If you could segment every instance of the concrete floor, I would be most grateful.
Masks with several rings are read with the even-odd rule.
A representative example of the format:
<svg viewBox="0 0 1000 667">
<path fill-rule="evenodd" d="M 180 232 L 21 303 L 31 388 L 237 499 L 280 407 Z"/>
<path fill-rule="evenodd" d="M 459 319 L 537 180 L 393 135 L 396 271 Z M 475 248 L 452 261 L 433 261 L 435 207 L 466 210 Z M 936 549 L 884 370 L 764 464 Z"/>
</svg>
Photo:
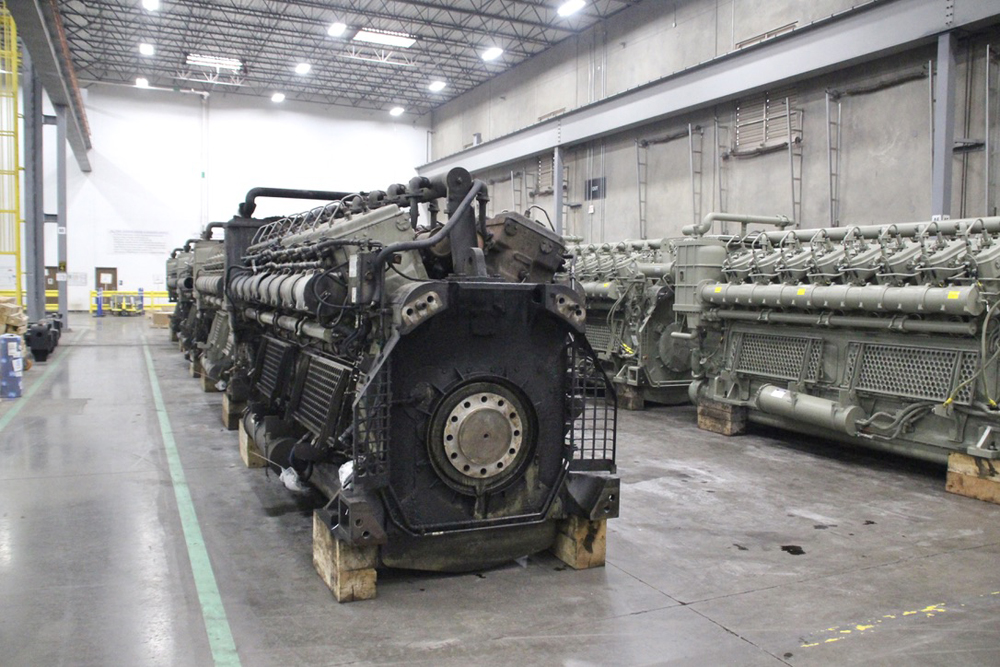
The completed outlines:
<svg viewBox="0 0 1000 667">
<path fill-rule="evenodd" d="M 245 665 L 424 663 L 437 665 L 608 664 L 767 665 L 771 664 L 1000 665 L 1000 507 L 944 493 L 942 469 L 764 430 L 732 439 L 697 431 L 691 407 L 620 414 L 619 465 L 623 481 L 621 518 L 609 523 L 607 568 L 574 573 L 546 554 L 485 572 L 451 576 L 380 572 L 378 600 L 338 605 L 311 565 L 311 504 L 291 496 L 274 477 L 241 466 L 235 434 L 221 429 L 219 394 L 203 394 L 164 330 L 150 329 L 144 320 L 77 316 L 56 355 L 27 373 L 28 398 L 0 403 L 0 417 L 17 410 L 0 433 L 0 648 L 3 665 L 206 665 L 213 661 L 144 360 L 144 345 L 151 353 L 208 553 L 240 660 Z"/>
</svg>

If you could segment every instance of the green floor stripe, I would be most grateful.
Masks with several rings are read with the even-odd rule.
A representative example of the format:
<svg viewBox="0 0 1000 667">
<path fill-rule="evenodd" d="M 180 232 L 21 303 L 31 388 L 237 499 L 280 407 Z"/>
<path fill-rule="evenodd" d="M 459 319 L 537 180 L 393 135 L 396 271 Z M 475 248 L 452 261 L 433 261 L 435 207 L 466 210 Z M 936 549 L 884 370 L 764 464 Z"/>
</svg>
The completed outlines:
<svg viewBox="0 0 1000 667">
<path fill-rule="evenodd" d="M 150 382 L 174 491 L 200 604 L 213 658 L 217 666 L 241 665 L 204 541 L 177 448 L 148 346 L 144 340 L 143 351 Z"/>
<path fill-rule="evenodd" d="M 47 367 L 40 377 L 32 382 L 30 387 L 25 391 L 20 399 L 8 399 L 18 401 L 15 405 L 0 418 L 0 433 L 4 430 L 31 398 L 39 389 L 69 353 L 67 346 L 63 346 L 65 352 L 57 356 L 55 360 L 47 363 Z"/>
</svg>

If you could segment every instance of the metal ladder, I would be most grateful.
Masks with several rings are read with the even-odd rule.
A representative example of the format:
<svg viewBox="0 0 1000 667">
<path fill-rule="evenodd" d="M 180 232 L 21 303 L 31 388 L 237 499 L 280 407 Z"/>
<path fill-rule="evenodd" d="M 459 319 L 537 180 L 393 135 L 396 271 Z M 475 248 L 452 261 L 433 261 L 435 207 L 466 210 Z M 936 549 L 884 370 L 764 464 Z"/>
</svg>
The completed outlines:
<svg viewBox="0 0 1000 667">
<path fill-rule="evenodd" d="M 840 202 L 842 127 L 842 104 L 839 96 L 835 96 L 828 90 L 826 96 L 826 111 L 829 187 L 829 211 L 831 227 L 838 227 L 840 222 Z"/>
<path fill-rule="evenodd" d="M 997 159 L 998 150 L 997 145 L 1000 140 L 1000 86 L 1000 52 L 989 43 L 986 47 L 985 76 L 985 161 L 984 176 L 985 180 L 984 211 L 985 216 L 996 216 L 998 207 L 997 196 L 998 179 L 997 174 L 1000 169 Z"/>
<path fill-rule="evenodd" d="M 648 170 L 648 143 L 636 137 L 635 142 L 636 149 L 637 179 L 639 234 L 640 239 L 647 239 L 647 192 Z"/>
<path fill-rule="evenodd" d="M 689 145 L 690 153 L 690 170 L 694 224 L 697 225 L 702 219 L 703 164 L 704 129 L 700 126 L 695 126 L 688 124 Z"/>
<path fill-rule="evenodd" d="M 714 123 L 716 150 L 714 154 L 715 182 L 715 190 L 713 194 L 713 211 L 724 212 L 728 211 L 729 178 L 728 153 L 730 149 L 730 130 L 728 126 L 720 124 L 716 115 Z M 720 230 L 724 234 L 728 234 L 728 223 L 723 222 Z"/>
<path fill-rule="evenodd" d="M 785 101 L 790 177 L 792 216 L 795 228 L 801 225 L 802 172 L 803 152 L 802 143 L 802 120 L 803 110 L 799 109 L 793 110 L 790 106 L 790 100 L 786 96 Z M 799 118 L 798 128 L 792 120 L 794 114 L 798 114 Z"/>
</svg>

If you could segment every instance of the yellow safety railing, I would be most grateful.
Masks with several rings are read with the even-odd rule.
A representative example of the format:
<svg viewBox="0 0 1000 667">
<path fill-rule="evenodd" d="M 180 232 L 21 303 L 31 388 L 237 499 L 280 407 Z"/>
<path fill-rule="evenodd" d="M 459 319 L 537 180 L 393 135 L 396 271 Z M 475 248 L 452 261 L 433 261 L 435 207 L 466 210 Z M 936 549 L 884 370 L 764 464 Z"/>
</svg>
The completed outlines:
<svg viewBox="0 0 1000 667">
<path fill-rule="evenodd" d="M 25 303 L 21 285 L 21 258 L 19 178 L 18 95 L 18 52 L 16 27 L 5 2 L 0 2 L 0 286 L 11 289 L 10 295 L 16 296 L 21 306 Z"/>
<path fill-rule="evenodd" d="M 58 303 L 55 302 L 49 303 L 48 299 L 58 299 L 58 290 L 45 290 L 46 304 L 46 311 L 54 312 L 58 310 Z M 19 303 L 23 306 L 25 302 L 26 294 L 24 290 L 19 291 L 11 290 L 0 290 L 0 297 L 15 297 Z"/>
<path fill-rule="evenodd" d="M 103 311 L 110 313 L 124 312 L 131 313 L 139 311 L 139 291 L 102 291 L 101 306 Z M 142 291 L 142 310 L 159 310 L 172 308 L 174 304 L 169 301 L 169 294 L 165 291 L 147 291 Z M 98 293 L 95 289 L 90 291 L 90 309 L 91 314 L 97 310 L 98 302 Z"/>
</svg>

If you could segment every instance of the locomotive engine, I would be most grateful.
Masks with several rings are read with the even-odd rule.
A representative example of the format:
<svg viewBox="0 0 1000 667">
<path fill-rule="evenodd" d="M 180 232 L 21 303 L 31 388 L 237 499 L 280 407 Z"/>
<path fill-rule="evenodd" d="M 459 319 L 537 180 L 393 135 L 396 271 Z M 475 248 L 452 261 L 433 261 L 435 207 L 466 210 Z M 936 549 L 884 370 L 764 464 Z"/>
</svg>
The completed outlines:
<svg viewBox="0 0 1000 667">
<path fill-rule="evenodd" d="M 448 572 L 475 569 L 552 547 L 558 524 L 571 516 L 590 522 L 617 516 L 619 480 L 615 474 L 615 393 L 586 339 L 582 294 L 555 280 L 565 252 L 561 238 L 514 212 L 486 219 L 486 187 L 460 168 L 439 179 L 417 178 L 383 191 L 350 195 L 308 212 L 259 224 L 238 266 L 227 269 L 226 293 L 232 306 L 235 348 L 233 378 L 243 375 L 250 393 L 241 428 L 267 461 L 282 469 L 282 479 L 291 489 L 309 483 L 332 500 L 321 516 L 339 543 L 361 547 L 377 545 L 381 565 Z M 251 229 L 252 206 L 243 206 L 237 222 Z M 442 198 L 448 221 L 438 221 Z"/>
<path fill-rule="evenodd" d="M 762 232 L 741 237 L 706 237 L 711 221 L 684 229 L 689 238 L 677 241 L 675 310 L 687 320 L 684 335 L 695 335 L 700 347 L 693 360 L 695 382 L 691 385 L 690 398 L 702 408 L 730 415 L 741 413 L 753 421 L 941 462 L 953 451 L 986 459 L 997 458 L 999 326 L 996 318 L 1000 297 L 1000 217 L 858 227 Z"/>
<path fill-rule="evenodd" d="M 570 246 L 576 277 L 585 292 L 587 308 L 587 336 L 616 383 L 620 405 L 629 409 L 642 409 L 645 400 L 665 404 L 687 403 L 687 389 L 691 380 L 690 365 L 692 342 L 670 335 L 681 328 L 673 313 L 674 293 L 674 250 L 672 241 L 664 239 Z"/>
</svg>

